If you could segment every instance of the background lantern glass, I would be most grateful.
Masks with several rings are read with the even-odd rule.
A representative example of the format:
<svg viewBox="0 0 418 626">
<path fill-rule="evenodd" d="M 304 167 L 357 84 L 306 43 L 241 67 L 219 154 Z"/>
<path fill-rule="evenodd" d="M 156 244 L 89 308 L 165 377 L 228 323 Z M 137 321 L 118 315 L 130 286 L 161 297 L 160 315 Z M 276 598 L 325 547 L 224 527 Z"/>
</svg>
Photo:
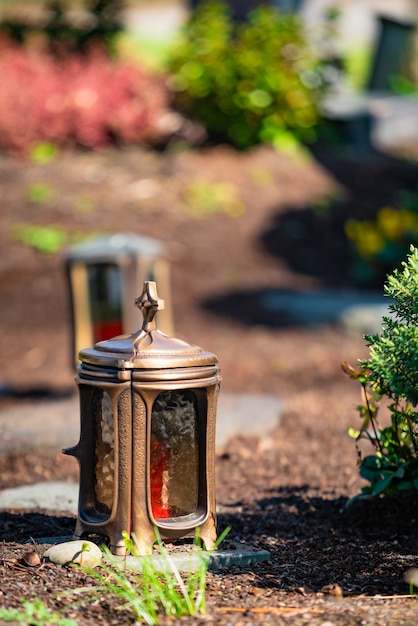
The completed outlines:
<svg viewBox="0 0 418 626">
<path fill-rule="evenodd" d="M 165 246 L 158 240 L 133 234 L 117 233 L 111 235 L 94 237 L 72 247 L 67 250 L 65 259 L 72 310 L 73 351 L 74 363 L 78 364 L 78 354 L 82 349 L 123 333 L 133 333 L 137 328 L 137 319 L 132 304 L 137 294 L 137 286 L 147 281 L 158 281 L 165 298 L 165 308 L 159 315 L 159 328 L 170 335 L 174 333 L 170 297 L 170 273 Z"/>
<path fill-rule="evenodd" d="M 123 332 L 122 301 L 122 285 L 121 268 L 114 264 L 108 263 L 90 264 L 87 269 L 88 277 L 88 283 L 89 305 L 91 313 L 93 338 L 94 343 L 119 335 Z"/>
</svg>

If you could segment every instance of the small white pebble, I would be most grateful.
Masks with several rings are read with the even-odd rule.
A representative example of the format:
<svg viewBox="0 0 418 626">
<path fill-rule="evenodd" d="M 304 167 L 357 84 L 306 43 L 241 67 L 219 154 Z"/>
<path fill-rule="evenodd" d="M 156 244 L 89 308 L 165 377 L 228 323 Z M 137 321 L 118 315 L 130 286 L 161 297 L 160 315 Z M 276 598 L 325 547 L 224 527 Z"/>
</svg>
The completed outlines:
<svg viewBox="0 0 418 626">
<path fill-rule="evenodd" d="M 75 541 L 66 542 L 52 546 L 44 552 L 44 557 L 48 558 L 52 563 L 59 565 L 65 565 L 73 563 L 80 565 L 83 567 L 94 567 L 102 562 L 102 553 L 99 547 L 94 543 L 82 540 L 73 540 Z"/>
</svg>

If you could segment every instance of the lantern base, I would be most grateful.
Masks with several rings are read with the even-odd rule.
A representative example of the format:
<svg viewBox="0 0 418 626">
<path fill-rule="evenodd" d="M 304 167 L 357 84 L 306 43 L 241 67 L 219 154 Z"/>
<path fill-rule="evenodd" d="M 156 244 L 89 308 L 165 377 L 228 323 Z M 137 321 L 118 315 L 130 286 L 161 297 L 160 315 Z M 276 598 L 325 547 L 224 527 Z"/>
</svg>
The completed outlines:
<svg viewBox="0 0 418 626">
<path fill-rule="evenodd" d="M 132 536 L 127 542 L 123 535 L 119 530 L 119 525 L 112 522 L 101 524 L 93 524 L 83 521 L 79 515 L 76 525 L 73 537 L 74 540 L 79 540 L 92 535 L 98 535 L 108 539 L 111 553 L 117 556 L 125 557 L 132 553 L 136 556 L 148 556 L 152 555 L 154 545 L 158 540 L 154 526 L 149 520 L 143 519 L 140 525 L 141 529 L 141 533 L 132 532 Z M 207 518 L 201 525 L 196 524 L 192 529 L 174 530 L 156 526 L 158 534 L 162 540 L 171 542 L 188 538 L 195 538 L 197 533 L 206 551 L 211 551 L 216 549 L 217 534 L 216 531 L 216 519 L 214 515 L 210 513 Z"/>
</svg>

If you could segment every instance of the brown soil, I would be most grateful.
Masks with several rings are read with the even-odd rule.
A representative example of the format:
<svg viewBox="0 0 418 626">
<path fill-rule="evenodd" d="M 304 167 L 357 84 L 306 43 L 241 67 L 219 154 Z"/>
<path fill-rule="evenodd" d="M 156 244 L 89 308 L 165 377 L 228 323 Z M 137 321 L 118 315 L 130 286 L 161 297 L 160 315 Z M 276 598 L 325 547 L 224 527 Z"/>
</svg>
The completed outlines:
<svg viewBox="0 0 418 626">
<path fill-rule="evenodd" d="M 63 394 L 74 390 L 70 345 L 70 315 L 62 255 L 44 256 L 13 239 L 13 229 L 18 223 L 59 224 L 71 232 L 132 232 L 158 238 L 166 243 L 172 271 L 172 298 L 176 335 L 218 354 L 225 391 L 274 394 L 285 403 L 280 425 L 274 433 L 260 433 L 260 438 L 236 437 L 217 456 L 217 492 L 220 530 L 231 525 L 230 539 L 270 550 L 271 561 L 251 567 L 212 572 L 208 578 L 207 616 L 172 621 L 162 618 L 161 623 L 217 623 L 221 626 L 260 624 L 417 624 L 416 606 L 402 577 L 407 569 L 418 565 L 417 504 L 364 500 L 347 509 L 345 504 L 360 488 L 354 445 L 345 432 L 357 421 L 358 388 L 341 373 L 341 360 L 355 361 L 367 354 L 362 335 L 348 333 L 336 325 L 300 326 L 286 313 L 268 314 L 258 306 L 258 294 L 273 289 L 313 290 L 321 286 L 350 286 L 349 255 L 342 224 L 348 215 L 372 215 L 379 207 L 391 203 L 400 189 L 418 191 L 417 167 L 402 161 L 375 155 L 317 154 L 315 159 L 302 163 L 263 147 L 240 155 L 226 146 L 189 151 L 116 150 L 65 154 L 49 165 L 38 165 L 1 156 L 0 274 L 1 408 L 19 401 L 29 407 L 39 396 Z M 52 609 L 70 604 L 68 599 L 56 599 L 58 592 L 91 584 L 86 573 L 45 564 L 40 568 L 17 567 L 16 561 L 28 550 L 30 541 L 41 555 L 44 547 L 36 543 L 37 537 L 71 535 L 75 518 L 58 512 L 13 510 L 0 513 L 0 607 L 17 607 L 21 598 L 41 598 Z M 19 450 L 0 456 L 0 488 L 53 479 L 78 481 L 75 460 L 63 456 L 58 450 Z M 221 209 L 200 216 L 190 210 L 190 183 L 230 182 L 246 212 L 235 218 Z M 129 624 L 131 618 L 108 596 L 93 605 L 64 609 L 64 614 L 80 623 Z M 39 182 L 48 184 L 52 197 L 37 204 L 27 194 Z M 338 208 L 322 212 L 323 197 L 339 197 Z"/>
</svg>

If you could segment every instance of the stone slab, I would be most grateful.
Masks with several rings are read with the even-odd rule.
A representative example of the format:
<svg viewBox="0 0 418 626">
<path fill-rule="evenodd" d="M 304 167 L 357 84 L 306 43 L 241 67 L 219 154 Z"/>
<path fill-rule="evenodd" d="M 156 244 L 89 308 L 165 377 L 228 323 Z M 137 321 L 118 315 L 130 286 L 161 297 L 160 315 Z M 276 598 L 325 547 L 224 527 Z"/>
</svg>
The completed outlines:
<svg viewBox="0 0 418 626">
<path fill-rule="evenodd" d="M 79 436 L 79 402 L 77 394 L 68 398 L 50 401 L 26 402 L 0 412 L 0 424 L 2 435 L 0 442 L 0 452 L 21 449 L 60 449 L 76 444 Z M 218 407 L 216 444 L 218 449 L 226 445 L 229 439 L 235 434 L 266 435 L 279 425 L 282 406 L 281 401 L 274 396 L 242 394 L 221 394 Z M 69 483 L 52 481 L 17 487 L 0 491 L 0 509 L 23 509 L 40 508 L 63 511 L 76 514 L 78 506 L 78 485 Z"/>
<path fill-rule="evenodd" d="M 18 448 L 60 448 L 72 445 L 78 441 L 78 398 L 75 396 L 65 400 L 35 403 L 19 407 L 14 407 L 0 413 L 0 421 L 3 436 L 0 442 L 0 452 Z M 279 425 L 282 403 L 276 397 L 270 396 L 243 394 L 221 394 L 219 400 L 216 444 L 218 449 L 222 448 L 232 436 L 238 433 L 257 436 L 266 435 Z M 0 509 L 21 509 L 42 508 L 77 513 L 78 499 L 78 485 L 52 481 L 17 487 L 0 491 Z"/>
<path fill-rule="evenodd" d="M 378 332 L 381 328 L 382 315 L 389 315 L 388 305 L 390 300 L 381 293 L 355 290 L 320 289 L 312 292 L 301 292 L 280 290 L 268 292 L 260 297 L 260 306 L 269 311 L 285 312 L 295 324 L 310 325 L 333 323 L 340 325 L 348 329 L 360 332 Z"/>
<path fill-rule="evenodd" d="M 49 510 L 54 510 L 66 512 L 76 515 L 78 507 L 78 496 L 79 488 L 78 484 L 61 482 L 58 481 L 54 482 L 44 482 L 7 489 L 0 491 L 0 510 L 31 509 L 43 508 Z"/>
<path fill-rule="evenodd" d="M 69 447 L 76 444 L 79 438 L 79 399 L 77 393 L 69 397 L 57 400 L 22 402 L 17 405 L 7 408 L 0 412 L 0 426 L 2 434 L 0 441 L 0 453 L 14 449 L 31 449 L 38 448 L 45 449 Z M 274 396 L 243 394 L 229 394 L 220 392 L 218 405 L 216 435 L 216 447 L 223 447 L 234 434 L 260 435 L 260 433 L 267 434 L 279 425 L 282 408 L 282 402 Z"/>
<path fill-rule="evenodd" d="M 331 93 L 323 100 L 322 107 L 323 115 L 330 120 L 349 125 L 354 139 L 360 148 L 361 142 L 372 145 L 378 149 L 383 149 L 404 144 L 416 143 L 418 136 L 418 99 L 414 96 L 374 92 L 356 93 L 344 90 L 335 93 Z M 355 123 L 363 125 L 358 127 L 358 136 L 354 133 Z M 370 124 L 365 128 L 364 122 L 367 117 Z"/>
<path fill-rule="evenodd" d="M 270 560 L 270 552 L 241 544 L 236 544 L 235 549 L 221 549 L 207 553 L 195 552 L 178 552 L 170 554 L 170 557 L 179 571 L 197 571 L 201 563 L 201 559 L 202 553 L 208 560 L 208 569 L 215 570 L 237 566 L 247 567 L 256 563 Z M 121 566 L 126 564 L 126 567 L 134 571 L 141 572 L 143 560 L 151 557 L 139 557 L 129 556 L 125 559 L 124 557 L 118 557 L 114 560 L 120 562 Z M 169 566 L 165 557 L 156 553 L 151 558 L 154 566 L 162 571 L 166 571 Z"/>
<path fill-rule="evenodd" d="M 219 396 L 217 416 L 216 433 L 216 447 L 220 448 L 224 446 L 232 436 L 239 434 L 259 436 L 265 436 L 280 425 L 280 418 L 283 407 L 281 400 L 274 396 L 257 394 L 230 394 L 221 392 Z"/>
<path fill-rule="evenodd" d="M 78 442 L 79 432 L 79 398 L 75 394 L 63 399 L 22 401 L 0 412 L 0 423 L 2 434 L 0 442 L 0 452 L 5 452 L 14 449 L 31 449 L 35 448 L 60 450 L 64 447 L 70 446 Z"/>
<path fill-rule="evenodd" d="M 261 549 L 255 547 L 237 543 L 233 549 L 221 549 L 214 551 L 206 552 L 189 550 L 189 551 L 180 550 L 170 553 L 170 558 L 174 566 L 180 571 L 197 571 L 201 563 L 201 555 L 208 559 L 208 569 L 213 570 L 235 567 L 247 567 L 254 564 L 270 560 L 270 554 L 267 550 Z M 151 557 L 132 556 L 124 557 L 111 556 L 111 562 L 120 565 L 121 568 L 127 568 L 133 571 L 141 572 L 143 567 L 143 563 L 145 559 L 150 559 L 155 567 L 161 571 L 166 571 L 170 566 L 166 558 L 156 551 Z M 65 536 L 61 537 L 41 538 L 36 539 L 36 543 L 44 545 L 55 545 L 71 541 L 72 537 Z"/>
</svg>

